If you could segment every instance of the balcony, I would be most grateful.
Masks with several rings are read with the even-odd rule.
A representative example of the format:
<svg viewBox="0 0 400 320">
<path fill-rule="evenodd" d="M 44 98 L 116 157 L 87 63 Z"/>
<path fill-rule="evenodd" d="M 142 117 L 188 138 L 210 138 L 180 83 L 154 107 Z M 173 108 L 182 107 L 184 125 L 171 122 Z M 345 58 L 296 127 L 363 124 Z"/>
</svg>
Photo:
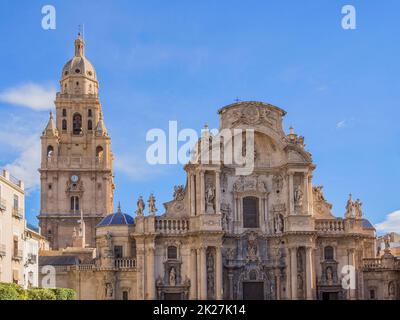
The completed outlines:
<svg viewBox="0 0 400 320">
<path fill-rule="evenodd" d="M 23 258 L 23 254 L 22 250 L 15 250 L 13 253 L 12 259 L 16 261 L 21 261 Z"/>
<path fill-rule="evenodd" d="M 24 217 L 23 210 L 19 208 L 13 208 L 12 211 L 12 216 L 17 219 L 23 219 Z"/>
<path fill-rule="evenodd" d="M 185 219 L 173 218 L 160 218 L 156 217 L 155 224 L 155 230 L 158 232 L 165 234 L 180 234 L 189 231 L 189 221 Z"/>
<path fill-rule="evenodd" d="M 2 257 L 6 256 L 6 246 L 4 244 L 0 244 L 0 257 Z"/>
<path fill-rule="evenodd" d="M 2 198 L 0 198 L 0 211 L 5 211 L 6 209 L 6 200 Z"/>
<path fill-rule="evenodd" d="M 343 220 L 341 219 L 324 219 L 322 220 L 316 220 L 316 222 L 315 226 L 316 230 L 321 232 L 324 233 L 335 234 L 340 233 L 344 233 L 345 229 Z"/>
<path fill-rule="evenodd" d="M 120 269 L 132 269 L 136 268 L 136 259 L 128 258 L 118 258 L 114 260 L 115 266 L 115 268 Z"/>
</svg>

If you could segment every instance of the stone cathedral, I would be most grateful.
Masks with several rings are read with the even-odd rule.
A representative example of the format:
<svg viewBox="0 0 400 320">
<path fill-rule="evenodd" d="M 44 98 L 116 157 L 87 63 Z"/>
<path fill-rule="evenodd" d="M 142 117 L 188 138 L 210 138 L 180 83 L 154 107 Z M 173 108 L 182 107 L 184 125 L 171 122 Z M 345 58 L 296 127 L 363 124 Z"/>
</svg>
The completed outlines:
<svg viewBox="0 0 400 320">
<path fill-rule="evenodd" d="M 287 135 L 281 125 L 286 112 L 278 107 L 262 102 L 237 102 L 219 109 L 220 129 L 254 129 L 254 169 L 250 175 L 237 175 L 235 165 L 222 162 L 190 162 L 184 167 L 187 177 L 185 185 L 174 187 L 171 201 L 164 204 L 165 212 L 157 213 L 154 195 L 137 200 L 137 211 L 131 215 L 122 212 L 121 207 L 113 211 L 113 185 L 111 141 L 106 129 L 98 96 L 99 87 L 94 68 L 86 58 L 84 41 L 79 36 L 75 42 L 75 56 L 63 68 L 60 85 L 61 89 L 57 96 L 55 121 L 52 115 L 42 137 L 41 190 L 41 211 L 39 216 L 42 233 L 49 239 L 53 250 L 40 258 L 40 265 L 53 265 L 56 270 L 56 286 L 75 289 L 80 299 L 349 299 L 369 299 L 372 294 L 387 299 L 399 298 L 400 278 L 400 263 L 387 253 L 386 258 L 393 262 L 392 272 L 378 281 L 366 268 L 376 263 L 375 229 L 363 215 L 361 201 L 350 196 L 340 218 L 332 214 L 332 206 L 324 197 L 322 186 L 313 186 L 313 173 L 316 167 L 309 152 L 305 149 L 304 138 L 295 134 L 293 128 Z"/>
</svg>

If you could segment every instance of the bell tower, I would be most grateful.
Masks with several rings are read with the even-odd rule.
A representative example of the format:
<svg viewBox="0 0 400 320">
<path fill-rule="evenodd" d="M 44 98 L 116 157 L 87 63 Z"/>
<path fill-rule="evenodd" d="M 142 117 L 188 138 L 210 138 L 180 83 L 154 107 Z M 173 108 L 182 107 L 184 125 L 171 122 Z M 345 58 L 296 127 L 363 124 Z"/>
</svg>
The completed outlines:
<svg viewBox="0 0 400 320">
<path fill-rule="evenodd" d="M 113 157 L 111 149 L 111 139 L 108 134 L 103 118 L 102 109 L 98 94 L 99 86 L 94 67 L 85 56 L 85 43 L 79 33 L 75 43 L 75 56 L 63 67 L 60 84 L 60 92 L 57 93 L 55 102 L 56 110 L 55 120 L 51 113 L 49 121 L 41 137 L 41 166 L 39 170 L 41 179 L 41 208 L 39 218 L 41 230 L 50 242 L 52 249 L 58 249 L 73 246 L 73 239 L 74 231 L 80 228 L 82 215 L 85 225 L 85 232 L 86 246 L 95 247 L 95 227 L 101 218 L 113 212 L 113 196 L 114 188 L 112 167 Z"/>
</svg>

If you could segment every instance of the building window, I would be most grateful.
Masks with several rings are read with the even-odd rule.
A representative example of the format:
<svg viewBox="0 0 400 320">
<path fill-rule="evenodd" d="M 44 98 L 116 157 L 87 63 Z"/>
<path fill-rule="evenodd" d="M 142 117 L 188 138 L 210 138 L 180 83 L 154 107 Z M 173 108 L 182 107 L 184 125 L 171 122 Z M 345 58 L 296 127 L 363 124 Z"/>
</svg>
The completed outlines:
<svg viewBox="0 0 400 320">
<path fill-rule="evenodd" d="M 18 240 L 18 236 L 14 236 L 13 239 L 13 256 L 16 257 L 18 256 L 18 248 L 19 250 L 18 245 L 19 247 Z"/>
<path fill-rule="evenodd" d="M 67 121 L 68 120 L 64 119 L 62 121 L 62 130 L 65 131 L 67 130 Z"/>
<path fill-rule="evenodd" d="M 16 210 L 20 209 L 19 208 L 19 199 L 17 195 L 14 195 L 13 204 L 13 208 Z"/>
<path fill-rule="evenodd" d="M 369 290 L 369 292 L 371 301 L 372 300 L 376 299 L 376 296 L 375 291 L 376 290 L 373 289 Z"/>
<path fill-rule="evenodd" d="M 81 134 L 82 130 L 82 116 L 80 114 L 76 113 L 73 117 L 73 134 L 77 135 Z"/>
<path fill-rule="evenodd" d="M 128 300 L 129 294 L 128 296 L 128 291 L 123 291 L 122 295 L 122 299 L 124 300 Z"/>
<path fill-rule="evenodd" d="M 258 210 L 259 212 L 258 203 L 258 198 L 254 197 L 247 197 L 243 198 L 243 227 L 246 228 L 258 228 L 258 215 L 259 217 Z"/>
<path fill-rule="evenodd" d="M 62 116 L 65 117 L 67 116 L 67 113 L 66 109 L 62 109 Z"/>
<path fill-rule="evenodd" d="M 123 256 L 123 247 L 121 246 L 116 246 L 118 245 L 114 246 L 114 257 L 117 258 L 122 258 Z"/>
<path fill-rule="evenodd" d="M 88 130 L 93 130 L 92 120 L 88 120 Z"/>
<path fill-rule="evenodd" d="M 92 117 L 92 109 L 88 109 L 88 117 Z"/>
<path fill-rule="evenodd" d="M 167 255 L 168 259 L 175 260 L 177 259 L 177 247 L 175 246 L 169 246 L 167 250 Z"/>
<path fill-rule="evenodd" d="M 71 200 L 71 210 L 74 211 L 79 211 L 80 208 L 79 203 L 79 197 L 75 196 L 72 196 L 70 200 Z"/>
<path fill-rule="evenodd" d="M 333 260 L 334 258 L 334 250 L 332 246 L 328 246 L 324 248 L 324 256 L 325 260 Z"/>
<path fill-rule="evenodd" d="M 50 158 L 53 156 L 54 150 L 53 146 L 49 145 L 51 146 L 48 146 L 47 151 L 47 157 Z"/>
</svg>

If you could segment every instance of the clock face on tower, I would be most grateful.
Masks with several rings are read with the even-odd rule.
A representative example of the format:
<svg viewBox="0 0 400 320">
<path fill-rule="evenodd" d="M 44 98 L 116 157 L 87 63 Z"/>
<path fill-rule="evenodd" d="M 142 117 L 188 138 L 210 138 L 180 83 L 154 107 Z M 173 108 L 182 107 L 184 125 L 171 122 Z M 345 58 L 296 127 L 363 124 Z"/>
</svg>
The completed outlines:
<svg viewBox="0 0 400 320">
<path fill-rule="evenodd" d="M 76 183 L 78 182 L 79 178 L 77 175 L 72 175 L 71 178 L 71 182 Z"/>
</svg>

